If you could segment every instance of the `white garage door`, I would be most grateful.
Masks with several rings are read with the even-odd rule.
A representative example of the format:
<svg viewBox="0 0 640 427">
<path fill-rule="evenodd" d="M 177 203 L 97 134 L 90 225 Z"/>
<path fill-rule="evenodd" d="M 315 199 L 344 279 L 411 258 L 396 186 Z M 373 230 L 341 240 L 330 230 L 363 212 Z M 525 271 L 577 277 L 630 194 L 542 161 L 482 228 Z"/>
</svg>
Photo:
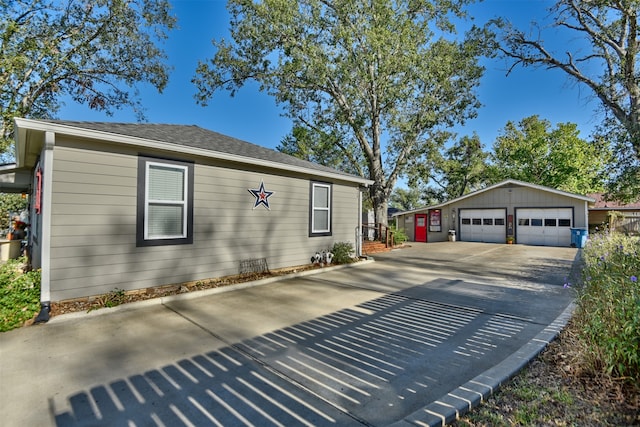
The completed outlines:
<svg viewBox="0 0 640 427">
<path fill-rule="evenodd" d="M 571 240 L 571 232 L 573 213 L 571 208 L 519 208 L 515 210 L 516 220 L 516 242 L 522 244 L 549 246 L 570 246 Z"/>
<path fill-rule="evenodd" d="M 479 242 L 504 243 L 506 238 L 506 209 L 461 209 L 460 214 L 461 227 L 460 228 L 460 240 L 464 241 Z"/>
</svg>

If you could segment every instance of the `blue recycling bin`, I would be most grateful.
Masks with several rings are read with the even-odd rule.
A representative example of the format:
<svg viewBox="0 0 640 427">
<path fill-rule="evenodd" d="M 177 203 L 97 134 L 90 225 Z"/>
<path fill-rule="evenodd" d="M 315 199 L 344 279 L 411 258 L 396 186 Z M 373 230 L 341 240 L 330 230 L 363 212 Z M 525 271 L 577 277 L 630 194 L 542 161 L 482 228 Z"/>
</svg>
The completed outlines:
<svg viewBox="0 0 640 427">
<path fill-rule="evenodd" d="M 571 228 L 571 247 L 579 248 L 583 248 L 585 247 L 588 235 L 588 230 L 584 228 Z"/>
</svg>

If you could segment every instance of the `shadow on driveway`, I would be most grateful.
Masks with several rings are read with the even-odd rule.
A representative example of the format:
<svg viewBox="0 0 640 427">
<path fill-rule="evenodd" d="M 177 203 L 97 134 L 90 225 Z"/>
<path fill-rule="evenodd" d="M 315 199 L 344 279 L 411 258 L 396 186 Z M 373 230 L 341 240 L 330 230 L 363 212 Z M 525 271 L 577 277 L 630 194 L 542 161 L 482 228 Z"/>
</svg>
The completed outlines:
<svg viewBox="0 0 640 427">
<path fill-rule="evenodd" d="M 154 369 L 81 391 L 68 398 L 71 410 L 59 412 L 50 404 L 57 426 L 110 425 L 225 425 L 338 426 L 359 425 L 384 426 L 401 419 L 483 372 L 514 352 L 541 330 L 540 323 L 551 322 L 566 303 L 542 313 L 535 307 L 523 310 L 523 301 L 532 300 L 532 290 L 508 289 L 499 295 L 487 296 L 496 291 L 494 287 L 466 281 L 440 278 L 322 316 L 236 343 L 215 351 L 186 358 L 158 369 Z M 217 339 L 225 339 L 190 317 L 189 302 L 176 301 L 165 305 Z M 322 286 L 323 274 L 309 279 Z M 457 289 L 452 296 L 446 289 Z"/>
</svg>

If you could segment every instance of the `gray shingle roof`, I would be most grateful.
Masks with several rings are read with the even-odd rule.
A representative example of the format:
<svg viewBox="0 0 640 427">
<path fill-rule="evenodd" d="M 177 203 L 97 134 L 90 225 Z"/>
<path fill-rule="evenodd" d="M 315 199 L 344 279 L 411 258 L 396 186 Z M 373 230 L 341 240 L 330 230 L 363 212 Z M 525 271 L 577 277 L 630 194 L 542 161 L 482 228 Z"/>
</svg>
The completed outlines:
<svg viewBox="0 0 640 427">
<path fill-rule="evenodd" d="M 307 161 L 264 147 L 202 128 L 194 125 L 161 124 L 96 122 L 49 120 L 39 120 L 45 122 L 85 129 L 173 144 L 228 154 L 304 168 L 317 171 L 353 177 L 355 176 L 329 167 Z"/>
</svg>

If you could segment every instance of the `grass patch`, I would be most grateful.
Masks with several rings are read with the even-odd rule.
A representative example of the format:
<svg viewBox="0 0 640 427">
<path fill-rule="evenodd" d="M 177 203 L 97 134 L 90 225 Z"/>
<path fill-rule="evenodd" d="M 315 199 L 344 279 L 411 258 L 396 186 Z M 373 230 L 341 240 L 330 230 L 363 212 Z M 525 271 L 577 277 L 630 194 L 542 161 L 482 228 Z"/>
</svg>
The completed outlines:
<svg viewBox="0 0 640 427">
<path fill-rule="evenodd" d="M 583 252 L 584 266 L 581 279 L 577 287 L 577 310 L 575 316 L 576 324 L 582 325 L 578 335 L 584 368 L 592 375 L 604 374 L 623 381 L 636 382 L 640 379 L 640 284 L 640 239 L 619 234 L 606 234 L 595 235 L 590 239 Z"/>
<path fill-rule="evenodd" d="M 588 376 L 576 362 L 578 358 L 576 343 L 576 335 L 580 328 L 572 321 L 556 341 L 552 342 L 544 352 L 530 363 L 526 368 L 478 407 L 463 416 L 451 425 L 456 427 L 531 426 L 631 426 L 640 425 L 640 385 L 617 381 L 605 376 Z"/>
<path fill-rule="evenodd" d="M 25 257 L 14 260 L 9 260 L 0 266 L 0 332 L 4 332 L 21 326 L 36 315 L 40 309 L 40 270 L 24 271 L 27 261 Z"/>
</svg>

